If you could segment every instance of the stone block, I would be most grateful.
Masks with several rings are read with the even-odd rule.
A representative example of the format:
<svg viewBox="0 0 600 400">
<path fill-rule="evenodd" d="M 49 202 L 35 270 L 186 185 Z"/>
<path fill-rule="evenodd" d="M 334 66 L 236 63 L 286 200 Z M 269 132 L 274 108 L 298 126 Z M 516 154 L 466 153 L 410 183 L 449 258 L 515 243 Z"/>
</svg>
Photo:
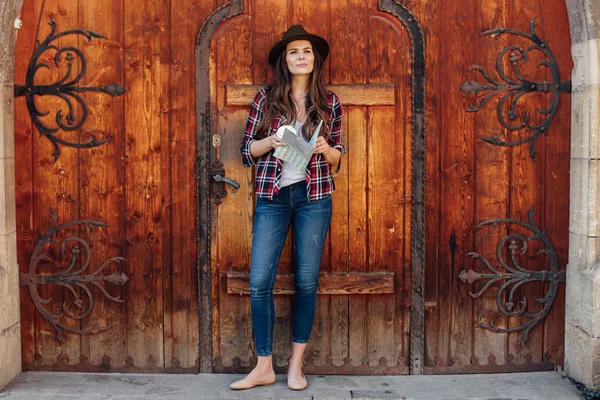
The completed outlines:
<svg viewBox="0 0 600 400">
<path fill-rule="evenodd" d="M 590 160 L 588 170 L 588 236 L 593 237 L 600 237 L 600 212 L 599 214 L 600 206 L 600 160 Z"/>
<path fill-rule="evenodd" d="M 20 318 L 19 293 L 19 269 L 16 257 L 16 234 L 9 235 L 0 235 L 0 327 L 0 331 L 19 322 Z"/>
<path fill-rule="evenodd" d="M 594 263 L 600 262 L 600 238 L 598 237 L 588 237 L 587 242 L 587 260 L 591 260 Z"/>
<path fill-rule="evenodd" d="M 7 158 L 14 158 L 14 99 L 13 95 L 14 91 L 14 84 L 4 84 L 0 86 L 0 159 Z"/>
<path fill-rule="evenodd" d="M 573 159 L 572 157 L 570 167 L 570 209 L 569 232 L 588 236 L 589 199 L 589 160 L 585 159 Z"/>
<path fill-rule="evenodd" d="M 0 219 L 0 235 L 2 235 L 16 232 L 16 193 L 15 170 L 14 159 L 0 159 L 0 215 L 3 215 Z"/>
<path fill-rule="evenodd" d="M 20 14 L 22 6 L 23 0 L 9 0 L 0 2 L 0 25 L 3 29 L 0 29 L 0 83 L 12 83 L 14 79 L 14 60 L 17 35 L 18 30 L 14 28 L 14 23 Z"/>
<path fill-rule="evenodd" d="M 575 264 L 570 263 L 567 269 L 566 296 L 567 300 L 565 304 L 565 321 L 578 328 L 592 338 L 600 338 L 600 264 L 595 264 L 581 267 Z"/>
<path fill-rule="evenodd" d="M 593 338 L 582 330 L 566 321 L 565 328 L 565 370 L 568 376 L 584 384 L 589 388 L 600 389 L 600 338 Z"/>
<path fill-rule="evenodd" d="M 588 40 L 587 34 L 586 19 L 584 5 L 582 0 L 566 0 L 567 7 L 568 13 L 571 36 L 572 43 L 580 43 Z"/>
<path fill-rule="evenodd" d="M 600 38 L 600 3 L 596 0 L 583 0 L 584 4 L 584 14 L 586 18 L 586 34 L 589 39 L 596 39 Z"/>
<path fill-rule="evenodd" d="M 582 265 L 586 265 L 588 258 L 588 253 L 589 237 L 585 234 L 579 234 L 571 232 L 569 234 L 569 247 L 568 262 L 569 266 Z"/>
<path fill-rule="evenodd" d="M 21 351 L 20 328 L 20 324 L 16 324 L 4 330 L 0 330 L 0 390 L 4 387 L 21 372 Z"/>
<path fill-rule="evenodd" d="M 589 87 L 588 108 L 589 116 L 588 125 L 586 129 L 589 139 L 588 141 L 589 145 L 589 157 L 591 158 L 600 159 L 600 85 L 593 85 Z"/>
<path fill-rule="evenodd" d="M 572 44 L 572 55 L 574 66 L 572 73 L 572 85 L 573 89 L 578 89 L 585 86 L 600 84 L 600 43 L 599 39 L 594 39 L 579 43 Z"/>
<path fill-rule="evenodd" d="M 589 131 L 590 123 L 590 86 L 582 86 L 572 92 L 571 113 L 571 123 L 572 127 L 571 134 L 571 158 L 580 159 L 586 159 L 590 157 L 591 136 Z"/>
</svg>

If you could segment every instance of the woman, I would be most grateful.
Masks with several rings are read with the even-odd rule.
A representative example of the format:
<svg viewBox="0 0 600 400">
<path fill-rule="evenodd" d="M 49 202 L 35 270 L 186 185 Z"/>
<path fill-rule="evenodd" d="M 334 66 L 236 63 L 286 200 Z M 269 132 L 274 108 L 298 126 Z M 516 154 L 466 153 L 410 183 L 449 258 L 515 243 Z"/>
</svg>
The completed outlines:
<svg viewBox="0 0 600 400">
<path fill-rule="evenodd" d="M 325 39 L 309 33 L 300 25 L 295 25 L 287 30 L 281 41 L 274 45 L 269 54 L 269 62 L 275 70 L 277 80 L 270 87 L 261 89 L 252 102 L 241 150 L 244 167 L 256 166 L 255 191 L 258 197 L 255 210 L 252 246 L 250 280 L 252 321 L 258 359 L 256 367 L 243 379 L 230 385 L 232 389 L 242 389 L 275 383 L 272 359 L 274 313 L 273 290 L 279 259 L 290 224 L 293 220 L 295 241 L 294 260 L 295 294 L 294 300 L 292 349 L 288 372 L 288 386 L 295 391 L 306 388 L 307 382 L 301 370 L 303 356 L 314 322 L 320 262 L 324 243 L 331 220 L 331 195 L 335 189 L 330 168 L 339 165 L 341 155 L 345 150 L 341 138 L 343 112 L 339 96 L 325 90 L 322 80 L 323 64 L 328 55 L 329 47 Z M 275 149 L 286 145 L 276 134 L 278 128 L 285 124 L 294 126 L 297 134 L 309 140 L 322 120 L 322 124 L 314 153 L 305 170 L 300 170 L 274 156 Z"/>
</svg>

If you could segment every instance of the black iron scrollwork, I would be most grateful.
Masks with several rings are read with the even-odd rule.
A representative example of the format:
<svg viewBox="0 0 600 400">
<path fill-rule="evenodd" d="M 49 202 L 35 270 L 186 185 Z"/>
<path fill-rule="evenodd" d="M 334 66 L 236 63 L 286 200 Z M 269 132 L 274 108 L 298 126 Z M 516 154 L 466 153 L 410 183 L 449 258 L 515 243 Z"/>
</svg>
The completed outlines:
<svg viewBox="0 0 600 400">
<path fill-rule="evenodd" d="M 473 298 L 479 297 L 493 284 L 500 281 L 504 281 L 496 295 L 496 302 L 499 310 L 508 317 L 515 317 L 526 316 L 530 320 L 518 326 L 509 328 L 498 328 L 492 323 L 477 322 L 479 327 L 495 332 L 514 332 L 523 330 L 523 342 L 527 344 L 528 335 L 532 328 L 545 318 L 552 306 L 560 282 L 566 282 L 565 272 L 560 269 L 557 255 L 551 242 L 544 231 L 537 227 L 533 220 L 534 212 L 534 207 L 530 207 L 529 216 L 529 223 L 511 219 L 496 219 L 485 221 L 477 226 L 496 226 L 500 224 L 515 224 L 523 227 L 534 233 L 527 238 L 518 234 L 511 234 L 503 238 L 498 245 L 496 255 L 500 264 L 507 272 L 501 272 L 494 268 L 487 259 L 480 254 L 471 251 L 466 256 L 479 260 L 492 272 L 485 274 L 476 272 L 471 269 L 461 271 L 458 278 L 470 284 L 483 278 L 488 280 L 482 288 L 476 293 L 469 292 Z M 523 296 L 516 306 L 514 296 L 516 291 L 521 285 L 536 281 L 550 282 L 547 294 L 542 298 L 534 297 L 537 302 L 544 305 L 541 311 L 534 313 L 528 311 L 527 299 Z M 534 271 L 523 268 L 519 263 L 518 257 L 525 254 L 528 249 L 528 243 L 533 240 L 539 241 L 544 247 L 536 255 L 546 255 L 549 261 L 551 270 Z M 509 243 L 510 254 L 512 266 L 507 263 L 503 256 L 506 243 Z M 503 293 L 510 288 L 509 296 L 503 304 Z"/>
<path fill-rule="evenodd" d="M 86 104 L 78 93 L 94 91 L 106 93 L 114 97 L 122 95 L 126 90 L 122 85 L 113 83 L 104 86 L 82 87 L 76 86 L 86 73 L 86 60 L 81 50 L 73 46 L 59 47 L 51 43 L 60 38 L 70 35 L 83 35 L 90 41 L 94 38 L 107 39 L 103 35 L 89 30 L 71 30 L 56 34 L 57 26 L 52 16 L 49 23 L 51 31 L 44 41 L 37 44 L 28 66 L 25 85 L 15 84 L 14 97 L 25 96 L 27 107 L 33 122 L 40 134 L 46 137 L 53 143 L 54 149 L 53 155 L 55 163 L 60 154 L 59 144 L 70 147 L 79 148 L 89 148 L 102 145 L 111 139 L 98 140 L 93 134 L 88 142 L 76 143 L 59 138 L 55 134 L 58 130 L 71 131 L 79 129 L 87 119 L 88 111 Z M 50 69 L 49 65 L 39 59 L 47 50 L 56 50 L 53 59 L 57 68 L 63 60 L 63 54 L 67 64 L 67 71 L 58 81 L 49 85 L 34 84 L 34 79 L 38 70 L 42 68 Z M 49 114 L 38 109 L 35 103 L 35 96 L 43 96 L 46 95 L 56 96 L 64 101 L 69 109 L 65 117 L 60 109 L 56 114 L 56 127 L 50 127 L 44 124 L 40 118 Z M 82 66 L 75 77 L 74 62 L 78 59 Z M 76 117 L 74 103 L 81 107 L 81 116 Z"/>
<path fill-rule="evenodd" d="M 480 137 L 489 144 L 512 147 L 530 142 L 530 156 L 535 161 L 535 143 L 542 134 L 547 135 L 549 126 L 555 118 L 560 101 L 560 92 L 571 93 L 571 81 L 562 82 L 556 60 L 547 42 L 542 40 L 535 32 L 535 17 L 530 24 L 531 34 L 512 29 L 500 28 L 485 31 L 479 36 L 490 36 L 495 39 L 504 34 L 511 34 L 523 37 L 534 43 L 526 50 L 517 45 L 508 46 L 499 53 L 496 62 L 496 69 L 504 83 L 499 82 L 491 77 L 481 66 L 473 65 L 469 70 L 477 70 L 490 84 L 481 84 L 475 81 L 464 82 L 460 89 L 465 93 L 478 96 L 475 104 L 466 108 L 466 112 L 476 112 L 483 108 L 493 97 L 505 93 L 498 102 L 497 111 L 499 121 L 503 127 L 511 131 L 519 131 L 526 128 L 532 132 L 528 137 L 513 141 L 500 139 L 495 133 L 492 137 Z M 532 124 L 529 113 L 525 111 L 520 122 L 515 123 L 518 114 L 516 110 L 518 101 L 527 94 L 536 92 L 552 93 L 551 104 L 544 110 L 537 109 L 538 113 L 545 117 L 544 121 L 539 124 Z M 531 80 L 526 78 L 519 69 L 519 62 L 526 63 L 528 51 L 537 50 L 544 54 L 547 59 L 538 63 L 537 67 L 546 66 L 552 75 L 552 82 Z M 502 60 L 510 51 L 509 60 L 516 79 L 509 77 L 502 65 Z M 505 116 L 505 103 L 510 100 L 509 110 Z"/>
<path fill-rule="evenodd" d="M 64 316 L 74 320 L 82 320 L 91 314 L 94 304 L 94 299 L 91 291 L 84 283 L 90 284 L 98 289 L 109 300 L 115 302 L 125 302 L 118 296 L 111 296 L 99 282 L 103 281 L 116 285 L 124 285 L 129 279 L 125 273 L 116 272 L 110 275 L 99 275 L 109 264 L 127 262 L 123 257 L 114 257 L 104 261 L 98 269 L 88 275 L 81 275 L 88 269 L 91 259 L 91 250 L 89 244 L 80 237 L 73 236 L 65 238 L 60 244 L 60 251 L 68 266 L 64 271 L 54 274 L 38 274 L 37 269 L 41 262 L 51 262 L 56 261 L 46 253 L 42 253 L 43 249 L 47 248 L 46 244 L 59 244 L 52 236 L 57 232 L 70 226 L 83 225 L 92 230 L 96 227 L 105 227 L 109 225 L 96 221 L 82 220 L 68 222 L 57 226 L 57 217 L 55 211 L 51 209 L 52 224 L 48 231 L 39 237 L 31 256 L 29 266 L 29 273 L 20 273 L 20 286 L 27 286 L 35 306 L 42 315 L 55 329 L 58 342 L 62 343 L 62 330 L 76 334 L 85 335 L 96 334 L 110 329 L 111 326 L 98 326 L 97 323 L 92 327 L 85 330 L 71 328 L 62 324 L 58 321 Z M 54 315 L 43 307 L 53 299 L 42 299 L 37 288 L 42 285 L 57 285 L 67 288 L 73 297 L 73 304 L 79 309 L 83 308 L 84 299 L 80 296 L 82 292 L 87 300 L 87 306 L 83 312 L 77 314 L 70 312 L 65 301 L 62 305 L 62 312 Z M 75 271 L 72 270 L 81 261 L 81 267 Z M 82 248 L 86 257 L 82 260 Z M 80 289 L 80 294 L 76 289 Z"/>
</svg>

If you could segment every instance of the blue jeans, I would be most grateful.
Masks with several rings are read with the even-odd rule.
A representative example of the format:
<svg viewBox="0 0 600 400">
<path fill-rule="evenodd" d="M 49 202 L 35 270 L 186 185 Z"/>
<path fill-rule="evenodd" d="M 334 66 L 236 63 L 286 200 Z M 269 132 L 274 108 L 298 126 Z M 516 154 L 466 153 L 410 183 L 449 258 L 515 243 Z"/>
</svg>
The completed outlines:
<svg viewBox="0 0 600 400">
<path fill-rule="evenodd" d="M 258 356 L 272 356 L 272 349 L 275 315 L 273 291 L 278 264 L 290 223 L 294 222 L 295 246 L 294 251 L 294 287 L 295 291 L 293 313 L 293 343 L 307 343 L 313 326 L 316 308 L 316 298 L 321 257 L 326 235 L 330 225 L 332 212 L 331 197 L 311 202 L 307 201 L 306 183 L 302 181 L 293 185 L 281 188 L 277 199 L 271 200 L 258 197 L 254 217 L 250 278 L 251 308 L 254 337 Z"/>
</svg>

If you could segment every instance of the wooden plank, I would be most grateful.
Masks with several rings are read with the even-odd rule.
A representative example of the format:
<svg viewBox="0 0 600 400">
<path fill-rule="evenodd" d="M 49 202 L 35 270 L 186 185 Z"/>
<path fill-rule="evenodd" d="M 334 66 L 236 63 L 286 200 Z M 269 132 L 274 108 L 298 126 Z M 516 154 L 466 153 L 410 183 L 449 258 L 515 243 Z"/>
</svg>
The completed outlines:
<svg viewBox="0 0 600 400">
<path fill-rule="evenodd" d="M 395 85 L 383 83 L 381 84 L 330 84 L 325 87 L 339 95 L 343 105 L 362 105 L 366 106 L 377 105 L 392 105 L 396 104 L 395 91 Z M 265 85 L 254 85 L 228 84 L 226 87 L 226 105 L 231 106 L 249 106 L 251 103 L 257 91 Z"/>
<path fill-rule="evenodd" d="M 474 41 L 479 33 L 471 22 L 475 11 L 474 3 L 450 3 L 441 10 L 441 35 L 444 39 L 440 59 L 444 60 L 438 92 L 443 100 L 443 106 L 439 116 L 443 135 L 441 148 L 443 149 L 440 172 L 442 181 L 441 194 L 442 201 L 440 213 L 443 218 L 439 227 L 430 227 L 440 231 L 440 259 L 439 298 L 445 300 L 440 305 L 440 354 L 445 364 L 449 364 L 454 356 L 464 365 L 469 364 L 472 355 L 472 342 L 474 323 L 472 312 L 472 300 L 467 290 L 459 285 L 458 276 L 463 267 L 463 255 L 473 248 L 474 227 L 473 223 L 474 201 L 474 149 L 476 137 L 474 133 L 474 120 L 465 116 L 464 101 L 458 89 L 469 72 L 470 65 L 475 63 L 474 54 Z M 467 37 L 470 45 L 464 44 Z"/>
<path fill-rule="evenodd" d="M 367 153 L 367 128 L 368 118 L 367 107 L 361 106 L 349 106 L 345 108 L 348 128 L 345 134 L 345 143 L 348 153 L 344 156 L 348 161 L 348 245 L 349 261 L 348 272 L 368 272 L 367 257 Z M 352 40 L 353 45 L 349 46 L 348 65 L 349 82 L 355 84 L 367 84 L 368 61 L 366 56 L 369 12 L 369 3 L 361 0 L 348 0 L 348 14 L 354 16 L 348 20 L 348 39 Z M 352 366 L 361 366 L 368 352 L 367 333 L 367 310 L 368 296 L 349 296 L 349 310 L 352 310 L 352 316 L 349 321 L 349 355 Z"/>
<path fill-rule="evenodd" d="M 427 304 L 432 302 L 437 304 L 440 300 L 438 294 L 439 272 L 441 268 L 439 260 L 439 228 L 441 221 L 440 210 L 442 198 L 441 194 L 440 163 L 442 131 L 440 121 L 437 117 L 441 114 L 442 100 L 436 90 L 426 90 L 426 173 L 425 220 L 425 262 L 424 273 L 425 277 L 424 296 L 425 301 L 424 338 L 424 366 L 433 366 L 435 358 L 439 351 L 438 347 L 439 325 L 439 307 L 428 308 Z M 439 88 L 441 83 L 440 77 L 443 63 L 440 57 L 441 44 L 444 38 L 440 34 L 440 14 L 441 4 L 436 0 L 425 0 L 418 3 L 416 13 L 421 25 L 426 42 L 425 51 L 427 88 Z"/>
<path fill-rule="evenodd" d="M 212 2 L 196 2 L 192 0 L 171 1 L 171 14 L 170 33 L 171 47 L 178 49 L 176 53 L 171 52 L 170 69 L 170 89 L 171 142 L 169 146 L 171 183 L 172 192 L 170 210 L 171 214 L 171 242 L 177 245 L 171 246 L 171 262 L 169 276 L 164 285 L 165 307 L 165 359 L 167 363 L 177 360 L 183 368 L 194 366 L 199 357 L 198 300 L 197 286 L 198 282 L 196 254 L 197 246 L 195 164 L 189 161 L 195 159 L 196 129 L 196 104 L 194 96 L 190 96 L 190 88 L 194 87 L 195 47 L 198 33 L 202 24 L 213 9 Z"/>
<path fill-rule="evenodd" d="M 531 159 L 528 145 L 513 147 L 510 174 L 510 200 L 509 217 L 518 220 L 527 221 L 530 207 L 535 204 L 535 221 L 538 226 L 545 227 L 545 201 L 544 196 L 545 164 L 550 161 L 545 154 L 545 137 L 539 140 L 535 147 L 537 153 L 535 162 Z M 522 331 L 508 333 L 508 353 L 514 357 L 515 363 L 522 364 L 530 357 L 533 362 L 541 363 L 543 348 L 543 328 L 539 326 L 530 332 L 527 346 L 523 341 Z M 513 1 L 509 23 L 512 28 L 527 32 L 531 18 L 540 12 L 538 5 L 534 3 Z M 527 111 L 535 124 L 543 120 L 535 109 L 547 109 L 547 96 L 543 94 L 538 95 L 534 94 L 519 102 L 518 113 L 515 123 L 521 121 Z M 522 286 L 515 292 L 516 304 L 523 296 L 527 299 L 529 312 L 542 308 L 536 303 L 533 297 L 544 298 L 544 284 L 540 282 L 533 282 Z M 520 70 L 525 77 L 531 77 L 535 80 L 543 80 L 547 78 L 544 70 L 536 67 L 538 63 L 544 59 L 537 51 L 528 52 L 528 63 L 519 63 Z M 540 243 L 530 240 L 527 254 L 518 259 L 524 269 L 541 270 L 544 266 L 544 256 L 536 256 L 537 251 L 541 249 Z M 508 318 L 508 327 L 515 327 L 530 320 L 527 316 Z M 512 45 L 519 45 L 525 48 L 531 45 L 530 41 L 512 35 L 509 40 Z M 513 141 L 529 135 L 531 131 L 525 130 L 509 133 L 509 139 Z M 509 233 L 519 232 L 527 237 L 532 232 L 509 226 Z"/>
<path fill-rule="evenodd" d="M 125 240 L 124 187 L 125 174 L 123 161 L 124 155 L 124 120 L 123 97 L 110 97 L 104 93 L 91 92 L 84 95 L 89 113 L 88 118 L 83 127 L 83 138 L 93 134 L 102 140 L 110 138 L 110 142 L 96 148 L 81 150 L 79 183 L 81 196 L 80 214 L 85 218 L 105 222 L 108 227 L 90 232 L 82 229 L 82 237 L 93 246 L 92 261 L 90 267 L 90 273 L 111 257 L 123 257 Z M 87 62 L 87 73 L 82 82 L 83 86 L 92 86 L 123 82 L 122 41 L 122 9 L 117 8 L 115 13 L 107 14 L 100 11 L 110 7 L 114 4 L 107 0 L 92 2 L 78 8 L 78 26 L 98 32 L 106 36 L 106 40 L 97 39 L 82 42 L 82 50 Z M 82 351 L 93 365 L 102 365 L 104 356 L 110 357 L 110 364 L 115 367 L 125 365 L 126 344 L 123 339 L 126 335 L 126 304 L 109 301 L 96 288 L 92 288 L 95 298 L 95 306 L 91 317 L 82 321 L 82 328 L 91 328 L 96 323 L 101 326 L 111 326 L 111 329 L 101 334 L 82 337 Z M 122 299 L 126 298 L 126 286 L 105 285 L 107 292 Z M 115 263 L 108 266 L 102 274 L 107 275 L 124 270 L 124 266 Z"/>
<path fill-rule="evenodd" d="M 571 95 L 563 92 L 560 96 L 560 104 L 557 115 L 549 129 L 549 136 L 539 139 L 544 141 L 547 160 L 545 180 L 546 184 L 544 194 L 546 206 L 545 226 L 546 233 L 552 242 L 557 254 L 561 269 L 565 270 L 568 260 L 568 228 L 568 213 L 563 210 L 568 210 L 569 177 L 571 117 Z M 541 8 L 540 18 L 543 23 L 543 36 L 548 40 L 555 55 L 563 81 L 571 79 L 570 73 L 573 67 L 573 61 L 570 55 L 571 44 L 567 11 L 565 2 L 540 2 Z M 565 283 L 560 285 L 551 310 L 544 322 L 544 345 L 543 352 L 548 354 L 555 365 L 564 366 L 564 345 Z M 550 269 L 549 262 L 545 262 L 545 269 Z M 545 285 L 544 292 L 548 291 L 548 285 Z"/>
<path fill-rule="evenodd" d="M 14 116 L 15 165 L 20 166 L 15 169 L 16 191 L 16 216 L 17 256 L 20 272 L 28 273 L 29 261 L 37 236 L 33 230 L 33 209 L 34 205 L 33 192 L 33 136 L 39 135 L 34 129 L 26 104 L 25 98 L 15 98 L 14 105 L 15 109 Z M 33 21 L 38 21 L 41 8 L 37 1 L 23 3 L 21 18 L 24 22 L 24 28 L 19 31 L 15 52 L 15 84 L 25 84 L 27 67 L 32 56 L 36 39 Z M 33 303 L 29 291 L 21 289 L 20 295 L 21 346 L 22 364 L 24 368 L 35 361 L 36 345 L 36 332 L 35 317 L 38 312 Z"/>
<path fill-rule="evenodd" d="M 161 76 L 161 46 L 167 46 L 165 28 L 168 15 L 168 3 L 125 3 L 124 14 L 125 74 L 127 91 L 125 95 L 126 185 L 126 242 L 127 274 L 130 278 L 127 287 L 127 338 L 128 356 L 132 357 L 136 366 L 164 366 L 163 307 L 163 242 L 163 218 L 162 185 L 169 185 L 162 181 L 161 131 L 161 115 L 160 104 L 162 81 L 165 77 Z"/>
<path fill-rule="evenodd" d="M 345 295 L 390 294 L 394 293 L 394 273 L 389 272 L 353 273 L 341 273 L 320 273 L 318 294 L 341 295 Z M 227 294 L 238 295 L 249 295 L 249 274 L 242 272 L 226 272 L 227 286 Z M 294 275 L 289 273 L 277 274 L 274 290 L 274 293 L 280 295 L 288 295 L 294 293 Z"/>
<path fill-rule="evenodd" d="M 217 56 L 217 64 L 213 66 L 217 72 L 216 81 L 216 100 L 218 113 L 216 129 L 221 135 L 221 145 L 217 148 L 211 147 L 215 155 L 225 166 L 225 176 L 236 181 L 244 177 L 246 172 L 240 160 L 240 138 L 246 124 L 248 111 L 240 108 L 232 109 L 224 106 L 224 88 L 226 83 L 231 82 L 251 83 L 252 78 L 251 61 L 251 18 L 247 16 L 240 16 L 224 24 L 213 41 L 216 45 Z M 227 195 L 219 206 L 213 206 L 214 223 L 217 228 L 216 236 L 212 238 L 213 258 L 217 261 L 212 267 L 214 275 L 230 271 L 248 272 L 250 263 L 253 199 L 247 186 L 237 191 L 226 185 Z M 220 355 L 224 366 L 232 366 L 236 357 L 241 358 L 241 366 L 251 366 L 254 351 L 251 320 L 250 301 L 248 297 L 238 297 L 226 296 L 226 286 L 222 285 L 219 289 L 218 297 L 220 305 L 219 329 Z"/>
<path fill-rule="evenodd" d="M 368 161 L 367 173 L 368 179 L 368 263 L 370 272 L 381 271 L 395 272 L 396 286 L 403 288 L 402 280 L 404 269 L 402 252 L 403 244 L 405 199 L 403 189 L 405 139 L 402 131 L 401 122 L 394 107 L 374 106 L 369 108 L 368 149 L 367 153 Z M 368 329 L 369 365 L 373 367 L 380 366 L 381 358 L 385 358 L 388 366 L 395 366 L 399 355 L 396 340 L 399 334 L 395 303 L 398 296 L 377 295 L 369 298 L 367 318 Z M 397 70 L 401 68 L 396 61 L 396 48 L 401 47 L 402 39 L 390 20 L 376 14 L 369 21 L 368 57 L 370 61 L 369 66 L 369 83 L 378 83 L 396 81 Z M 376 2 L 371 2 L 374 8 Z"/>
<path fill-rule="evenodd" d="M 476 144 L 475 224 L 494 218 L 504 218 L 507 214 L 508 205 L 509 181 L 508 173 L 510 152 L 508 148 L 492 145 L 477 139 Z M 506 359 L 507 351 L 506 344 L 507 334 L 496 333 L 483 329 L 474 329 L 474 354 L 478 359 L 480 365 L 487 365 L 490 353 L 501 363 Z M 474 3 L 477 10 L 475 24 L 479 33 L 498 26 L 505 26 L 510 14 L 510 10 L 504 1 L 479 0 Z M 477 322 L 489 323 L 493 321 L 497 327 L 506 327 L 506 318 L 499 313 L 496 303 L 496 293 L 495 286 L 474 301 L 474 317 Z M 506 233 L 506 226 L 500 226 L 495 229 L 486 228 L 477 230 L 475 237 L 475 245 L 472 251 L 479 252 L 496 265 L 496 248 Z M 498 54 L 508 43 L 506 37 L 500 37 L 493 41 L 488 38 L 477 39 L 476 59 L 481 64 L 485 62 L 486 67 L 491 69 Z M 499 131 L 499 136 L 506 134 L 499 123 L 494 106 L 468 116 L 475 121 L 477 136 L 486 136 Z M 465 269 L 471 269 L 483 273 L 489 272 L 482 262 L 465 258 Z M 462 289 L 476 292 L 475 288 L 461 282 Z M 479 80 L 484 79 L 473 71 L 471 79 Z M 509 67 L 505 61 L 504 68 Z"/>
<path fill-rule="evenodd" d="M 53 145 L 46 137 L 40 136 L 36 128 L 33 133 L 33 156 L 34 168 L 33 179 L 34 183 L 33 192 L 34 205 L 33 220 L 35 241 L 39 234 L 46 232 L 50 226 L 50 207 L 55 209 L 59 224 L 79 219 L 79 188 L 78 149 L 60 145 L 61 156 L 54 162 Z M 41 364 L 55 364 L 59 357 L 69 364 L 78 364 L 80 355 L 80 336 L 68 333 L 63 333 L 63 344 L 59 346 L 54 328 L 36 310 L 36 351 L 41 357 Z M 77 28 L 77 4 L 76 0 L 64 1 L 50 0 L 45 3 L 38 39 L 42 42 L 51 30 L 47 24 L 51 15 L 55 18 L 58 33 Z M 45 299 L 52 298 L 52 302 L 45 307 L 52 315 L 61 312 L 62 304 L 66 304 L 69 311 L 77 315 L 82 311 L 75 306 L 73 295 L 64 288 L 56 284 L 40 288 L 40 296 Z M 42 118 L 43 123 L 51 127 L 56 127 L 55 117 L 58 110 L 62 110 L 62 123 L 66 123 L 65 117 L 68 113 L 68 108 L 63 100 L 53 96 L 45 96 L 36 100 L 36 106 L 41 111 L 49 112 L 48 116 Z M 67 72 L 69 67 L 64 58 L 57 68 L 52 62 L 50 69 L 40 69 L 36 75 L 35 83 L 49 84 L 59 81 Z M 38 273 L 58 273 L 64 270 L 65 266 L 60 264 L 63 259 L 58 246 L 54 245 L 47 250 L 56 262 L 38 268 Z M 71 236 L 80 236 L 80 226 L 73 226 L 55 233 L 54 237 L 59 243 Z M 80 131 L 72 131 L 68 132 L 60 130 L 55 135 L 68 142 L 79 143 Z M 61 48 L 67 46 L 78 46 L 78 37 L 70 35 L 58 39 L 54 44 Z M 79 321 L 64 317 L 61 322 L 66 326 L 76 329 L 80 328 Z M 79 71 L 82 63 L 76 56 L 73 62 L 73 71 Z M 77 119 L 82 115 L 79 107 L 75 106 L 74 114 Z M 55 53 L 50 50 L 47 55 L 53 57 Z M 84 299 L 83 308 L 88 303 Z"/>
<path fill-rule="evenodd" d="M 348 272 L 349 266 L 349 216 L 348 212 L 349 194 L 349 183 L 348 156 L 342 155 L 340 171 L 335 177 L 335 188 L 336 192 L 333 197 L 332 208 L 332 221 L 329 233 L 330 239 L 330 256 L 329 263 L 331 272 Z M 338 34 L 331 35 L 330 46 L 330 83 L 339 84 L 349 83 L 349 64 L 350 46 L 346 45 L 347 36 L 349 27 L 347 1 L 332 1 L 331 6 L 331 29 Z M 329 320 L 330 332 L 329 351 L 333 365 L 343 365 L 345 360 L 349 355 L 349 295 L 339 295 L 330 297 L 330 311 Z M 345 144 L 349 125 L 347 115 L 345 115 L 342 127 L 342 140 Z M 342 102 L 345 112 L 349 107 Z M 336 89 L 331 88 L 337 95 Z"/>
</svg>

